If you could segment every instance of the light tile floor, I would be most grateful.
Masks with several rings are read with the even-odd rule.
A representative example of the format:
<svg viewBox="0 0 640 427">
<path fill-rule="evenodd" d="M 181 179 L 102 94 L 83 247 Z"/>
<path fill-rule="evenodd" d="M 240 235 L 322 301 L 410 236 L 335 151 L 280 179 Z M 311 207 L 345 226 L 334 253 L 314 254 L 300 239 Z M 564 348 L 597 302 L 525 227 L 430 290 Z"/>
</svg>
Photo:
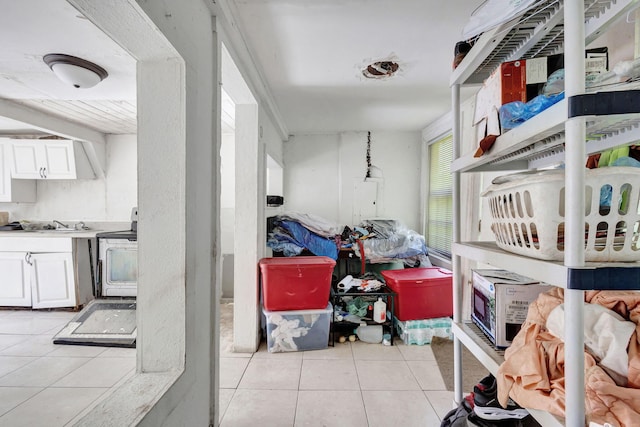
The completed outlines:
<svg viewBox="0 0 640 427">
<path fill-rule="evenodd" d="M 70 426 L 135 372 L 135 349 L 64 345 L 54 345 L 51 338 L 77 313 L 63 311 L 1 310 L 0 315 L 0 426 L 15 427 L 45 427 Z"/>
<path fill-rule="evenodd" d="M 447 391 L 430 346 L 405 346 L 400 339 L 395 339 L 393 347 L 359 342 L 348 342 L 321 350 L 285 353 L 268 353 L 266 344 L 262 343 L 257 353 L 234 353 L 225 345 L 221 345 L 220 374 L 220 411 L 221 427 L 263 426 L 284 427 L 290 426 L 357 427 L 413 426 L 436 427 L 440 425 L 441 417 L 452 408 L 453 393 Z M 221 317 L 225 320 L 225 312 L 232 304 L 223 304 Z M 228 339 L 229 331 L 221 333 L 221 343 Z"/>
<path fill-rule="evenodd" d="M 222 352 L 220 370 L 220 406 L 222 427 L 260 426 L 338 426 L 342 427 L 391 426 L 439 426 L 441 419 L 452 407 L 453 393 L 447 391 L 429 346 L 407 346 L 395 339 L 393 347 L 359 342 L 340 344 L 321 350 L 287 353 L 269 353 L 264 342 L 257 353 L 238 357 L 238 352 L 229 357 Z"/>
<path fill-rule="evenodd" d="M 220 418 L 222 427 L 260 426 L 335 426 L 346 427 L 369 426 L 439 426 L 441 417 L 451 409 L 453 393 L 446 391 L 430 346 L 406 346 L 397 338 L 394 346 L 349 342 L 322 350 L 287 353 L 269 353 L 264 342 L 256 353 L 232 353 L 228 344 L 233 326 L 228 314 L 234 305 L 222 303 L 220 378 Z M 61 345 L 52 345 L 52 338 L 76 313 L 63 311 L 0 310 L 0 426 L 56 427 L 71 426 L 135 372 L 135 349 Z"/>
</svg>

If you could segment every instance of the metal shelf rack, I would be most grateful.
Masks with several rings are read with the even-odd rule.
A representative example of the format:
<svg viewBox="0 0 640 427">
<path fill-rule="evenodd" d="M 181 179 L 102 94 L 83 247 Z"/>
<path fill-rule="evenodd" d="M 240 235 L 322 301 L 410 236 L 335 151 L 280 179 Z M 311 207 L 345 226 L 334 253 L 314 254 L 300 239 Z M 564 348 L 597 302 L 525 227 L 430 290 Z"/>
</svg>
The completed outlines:
<svg viewBox="0 0 640 427">
<path fill-rule="evenodd" d="M 640 97 L 635 88 L 619 87 L 614 92 L 585 94 L 583 51 L 585 47 L 637 6 L 637 0 L 541 0 L 522 16 L 482 34 L 451 76 L 453 119 L 454 160 L 452 165 L 454 210 L 453 263 L 454 283 L 454 317 L 455 401 L 460 402 L 462 398 L 461 345 L 467 346 L 494 375 L 504 359 L 488 344 L 483 342 L 471 325 L 461 320 L 462 302 L 461 258 L 469 258 L 565 288 L 566 358 L 577 362 L 566 366 L 566 420 L 561 420 L 542 411 L 529 411 L 544 426 L 583 426 L 585 422 L 584 394 L 583 321 L 584 289 L 608 289 L 609 284 L 622 280 L 624 289 L 640 289 L 640 263 L 584 263 L 584 163 L 588 155 L 640 139 Z M 487 242 L 460 242 L 460 174 L 468 172 L 530 169 L 552 165 L 561 161 L 565 163 L 566 213 L 567 222 L 565 259 L 563 263 L 544 261 L 508 253 Z M 565 51 L 565 99 L 518 127 L 499 137 L 489 152 L 478 159 L 471 154 L 460 155 L 461 133 L 460 85 L 482 83 L 501 62 L 558 54 Z"/>
</svg>

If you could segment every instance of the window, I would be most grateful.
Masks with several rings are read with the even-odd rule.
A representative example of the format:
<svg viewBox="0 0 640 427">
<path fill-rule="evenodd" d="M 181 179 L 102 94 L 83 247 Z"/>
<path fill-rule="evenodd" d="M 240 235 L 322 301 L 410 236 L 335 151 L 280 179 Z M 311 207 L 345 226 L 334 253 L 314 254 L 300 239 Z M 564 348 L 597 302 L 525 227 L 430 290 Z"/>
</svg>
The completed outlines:
<svg viewBox="0 0 640 427">
<path fill-rule="evenodd" d="M 430 253 L 451 259 L 451 247 L 453 235 L 453 214 L 452 205 L 453 201 L 452 188 L 453 182 L 451 170 L 451 164 L 453 157 L 453 136 L 448 135 L 429 145 L 428 153 L 429 161 L 429 182 L 427 198 L 427 229 L 426 242 Z"/>
</svg>

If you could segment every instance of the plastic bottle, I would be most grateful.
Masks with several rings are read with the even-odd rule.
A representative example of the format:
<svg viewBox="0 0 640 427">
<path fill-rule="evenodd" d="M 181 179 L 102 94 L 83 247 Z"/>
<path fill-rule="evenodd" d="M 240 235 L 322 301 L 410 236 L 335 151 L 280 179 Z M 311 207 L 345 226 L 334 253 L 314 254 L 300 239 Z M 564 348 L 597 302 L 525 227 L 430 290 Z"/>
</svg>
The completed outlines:
<svg viewBox="0 0 640 427">
<path fill-rule="evenodd" d="M 378 323 L 384 323 L 386 320 L 386 304 L 382 299 L 380 296 L 377 301 L 374 303 L 373 316 L 373 320 Z"/>
<path fill-rule="evenodd" d="M 383 334 L 383 330 L 382 325 L 371 325 L 361 324 L 356 328 L 355 332 L 360 340 L 364 342 L 377 344 L 382 342 Z"/>
</svg>

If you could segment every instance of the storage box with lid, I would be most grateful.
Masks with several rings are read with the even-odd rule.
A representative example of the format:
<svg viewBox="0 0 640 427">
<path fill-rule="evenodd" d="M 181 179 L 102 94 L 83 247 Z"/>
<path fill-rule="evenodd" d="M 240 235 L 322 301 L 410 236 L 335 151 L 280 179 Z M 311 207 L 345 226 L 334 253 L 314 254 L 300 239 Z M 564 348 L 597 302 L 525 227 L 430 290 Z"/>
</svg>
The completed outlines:
<svg viewBox="0 0 640 427">
<path fill-rule="evenodd" d="M 264 258 L 259 261 L 261 277 L 263 307 L 268 311 L 319 309 L 325 308 L 329 300 L 332 275 L 336 262 L 331 258 L 320 256 L 299 256 L 297 257 L 286 257 Z"/>
<path fill-rule="evenodd" d="M 330 324 L 333 308 L 330 302 L 324 309 L 312 310 L 270 311 L 263 309 L 266 321 L 267 341 L 268 351 L 273 353 L 278 352 L 288 352 L 314 350 L 327 348 L 329 338 Z"/>
<path fill-rule="evenodd" d="M 444 317 L 428 319 L 401 321 L 394 317 L 394 323 L 397 335 L 402 339 L 405 345 L 423 345 L 430 344 L 434 337 L 453 339 L 452 329 L 451 325 L 453 320 L 449 317 Z"/>
<path fill-rule="evenodd" d="M 401 270 L 386 270 L 381 272 L 387 286 L 393 290 L 397 295 L 394 299 L 394 314 L 400 321 L 415 320 L 451 316 L 453 312 L 452 279 L 451 271 L 436 267 L 428 267 L 426 268 L 409 268 Z"/>
<path fill-rule="evenodd" d="M 480 328 L 496 347 L 504 348 L 509 346 L 519 331 L 527 316 L 529 304 L 535 300 L 540 293 L 548 290 L 550 286 L 537 281 L 505 270 L 485 269 L 472 271 L 473 291 L 472 301 L 473 301 L 472 319 Z"/>
</svg>

